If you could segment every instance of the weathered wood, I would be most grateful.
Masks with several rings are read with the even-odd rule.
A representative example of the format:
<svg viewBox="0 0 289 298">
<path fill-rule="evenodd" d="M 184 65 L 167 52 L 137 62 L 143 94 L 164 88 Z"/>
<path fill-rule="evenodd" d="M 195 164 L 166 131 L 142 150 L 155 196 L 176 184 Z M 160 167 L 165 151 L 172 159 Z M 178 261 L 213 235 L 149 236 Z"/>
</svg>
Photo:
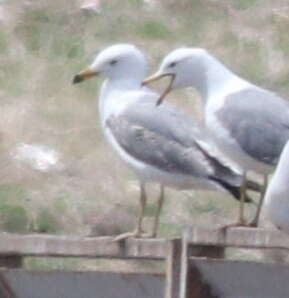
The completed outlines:
<svg viewBox="0 0 289 298">
<path fill-rule="evenodd" d="M 235 228 L 230 228 L 225 231 L 220 229 L 216 229 L 201 227 L 189 227 L 184 233 L 188 239 L 188 243 L 194 245 L 208 246 L 231 247 L 245 248 L 258 249 L 289 249 L 289 237 L 284 237 L 284 233 L 274 230 L 268 230 L 257 228 L 245 228 L 241 227 Z"/>
<path fill-rule="evenodd" d="M 188 250 L 189 252 L 188 238 L 188 234 L 186 233 L 185 232 L 182 238 L 182 248 L 181 263 L 180 282 L 180 293 L 179 297 L 181 298 L 185 298 L 187 297 L 188 285 L 188 278 L 189 268 L 188 263 L 189 259 Z"/>
<path fill-rule="evenodd" d="M 0 234 L 0 258 L 4 256 L 32 256 L 87 257 L 130 258 L 165 259 L 169 251 L 170 239 L 130 239 L 120 242 L 113 242 L 114 237 L 85 238 L 66 236 L 38 235 L 20 235 L 8 234 Z M 184 234 L 187 238 L 190 249 L 189 255 L 215 257 L 222 254 L 222 248 L 217 252 L 217 247 L 227 247 L 255 248 L 257 249 L 264 248 L 273 249 L 271 248 L 289 249 L 289 238 L 284 236 L 281 232 L 269 230 L 246 228 L 236 228 L 228 229 L 226 233 L 216 229 L 200 227 L 193 227 L 186 230 Z M 214 250 L 211 246 L 215 247 Z"/>
<path fill-rule="evenodd" d="M 174 239 L 176 240 L 171 240 L 170 243 L 167 257 L 166 278 L 166 283 L 165 298 L 179 298 L 180 284 L 181 261 L 182 247 L 182 243 L 180 239 Z"/>
<path fill-rule="evenodd" d="M 182 243 L 182 259 L 181 264 L 180 287 L 180 298 L 212 298 L 211 291 L 210 287 L 203 282 L 199 273 L 197 269 L 190 265 L 191 263 L 190 261 L 192 257 L 204 257 L 212 259 L 224 258 L 225 252 L 224 247 L 211 245 L 210 246 L 195 244 L 190 243 L 190 230 L 183 234 Z"/>
<path fill-rule="evenodd" d="M 169 240 L 159 239 L 129 239 L 125 241 L 118 242 L 114 242 L 112 237 L 82 238 L 67 236 L 30 235 L 1 234 L 0 237 L 0 256 L 42 256 L 65 257 L 89 257 L 128 258 L 165 259 L 167 254 Z"/>
</svg>

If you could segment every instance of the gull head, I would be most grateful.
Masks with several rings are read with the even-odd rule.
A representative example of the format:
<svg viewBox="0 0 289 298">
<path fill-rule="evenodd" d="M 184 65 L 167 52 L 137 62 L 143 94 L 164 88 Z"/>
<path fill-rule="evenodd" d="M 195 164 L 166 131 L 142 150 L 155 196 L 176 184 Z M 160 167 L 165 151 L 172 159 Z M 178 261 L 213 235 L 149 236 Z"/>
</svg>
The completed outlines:
<svg viewBox="0 0 289 298">
<path fill-rule="evenodd" d="M 95 58 L 92 64 L 87 68 L 77 74 L 73 79 L 73 84 L 81 82 L 87 79 L 98 75 L 102 75 L 106 78 L 110 80 L 125 79 L 132 79 L 142 81 L 145 75 L 146 71 L 146 61 L 144 56 L 140 50 L 133 45 L 129 44 L 118 44 L 109 47 L 100 52 Z"/>
<path fill-rule="evenodd" d="M 205 79 L 206 71 L 206 58 L 210 56 L 205 49 L 197 48 L 180 48 L 173 51 L 166 56 L 161 63 L 159 68 L 157 72 L 144 80 L 142 85 L 146 85 L 154 81 L 156 81 L 164 77 L 169 77 L 170 81 L 168 86 L 162 94 L 158 100 L 158 104 L 160 104 L 168 93 L 173 89 L 184 88 L 192 86 L 198 88 L 200 84 L 202 84 Z"/>
</svg>

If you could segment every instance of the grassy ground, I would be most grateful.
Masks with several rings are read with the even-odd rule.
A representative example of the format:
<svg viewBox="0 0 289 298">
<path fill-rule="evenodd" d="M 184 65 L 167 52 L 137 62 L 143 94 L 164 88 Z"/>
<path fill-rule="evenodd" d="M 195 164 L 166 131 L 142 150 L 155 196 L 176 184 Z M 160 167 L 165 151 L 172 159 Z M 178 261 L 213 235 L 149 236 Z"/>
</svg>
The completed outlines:
<svg viewBox="0 0 289 298">
<path fill-rule="evenodd" d="M 289 93 L 289 40 L 288 36 L 289 22 L 283 8 L 287 2 L 278 0 L 266 5 L 261 0 L 247 1 L 231 0 L 227 1 L 199 0 L 163 1 L 158 9 L 145 9 L 141 0 L 103 1 L 102 13 L 97 15 L 79 10 L 77 1 L 51 1 L 37 0 L 25 1 L 8 0 L 0 5 L 5 12 L 0 33 L 0 95 L 1 107 L 0 130 L 0 164 L 1 168 L 0 193 L 0 227 L 2 231 L 25 233 L 31 232 L 84 235 L 92 228 L 95 235 L 126 231 L 132 226 L 137 207 L 138 184 L 134 177 L 110 150 L 100 132 L 95 100 L 100 82 L 95 79 L 76 87 L 70 85 L 73 75 L 87 65 L 98 51 L 109 45 L 120 42 L 134 43 L 148 54 L 151 70 L 155 69 L 161 57 L 169 51 L 181 45 L 206 47 L 235 71 L 252 81 L 283 94 Z M 238 204 L 228 196 L 220 194 L 190 191 L 182 192 L 167 189 L 167 196 L 161 220 L 160 235 L 165 236 L 177 236 L 184 225 L 196 223 L 211 224 L 230 222 L 236 215 Z M 38 171 L 14 158 L 13 152 L 21 144 L 41 144 L 52 148 L 58 152 L 61 166 L 48 172 Z M 174 93 L 176 103 L 179 97 L 186 97 L 191 100 L 177 103 L 184 108 L 189 107 L 194 117 L 199 118 L 200 107 L 196 94 L 186 91 Z M 152 215 L 154 199 L 157 195 L 157 187 L 151 186 L 150 193 L 152 198 L 147 213 L 149 220 Z M 36 267 L 41 265 L 31 261 L 29 266 Z M 115 217 L 115 222 L 109 222 L 105 219 Z M 252 215 L 253 207 L 247 213 Z"/>
</svg>

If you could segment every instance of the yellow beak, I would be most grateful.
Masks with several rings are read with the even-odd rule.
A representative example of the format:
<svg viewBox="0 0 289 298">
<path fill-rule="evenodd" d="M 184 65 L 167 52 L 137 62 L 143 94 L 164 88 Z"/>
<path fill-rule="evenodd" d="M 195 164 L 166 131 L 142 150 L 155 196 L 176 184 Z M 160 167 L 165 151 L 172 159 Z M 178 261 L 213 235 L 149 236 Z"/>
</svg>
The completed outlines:
<svg viewBox="0 0 289 298">
<path fill-rule="evenodd" d="M 172 85 L 174 81 L 175 77 L 175 74 L 169 73 L 166 73 L 162 74 L 156 74 L 146 78 L 146 79 L 143 80 L 142 84 L 143 86 L 147 85 L 152 82 L 156 81 L 164 77 L 170 77 L 169 85 L 167 87 L 162 94 L 161 94 L 156 103 L 156 106 L 159 106 L 163 101 L 165 97 L 169 94 L 172 89 Z"/>
<path fill-rule="evenodd" d="M 92 77 L 97 76 L 98 73 L 96 72 L 91 71 L 88 67 L 87 69 L 85 69 L 76 75 L 74 77 L 72 83 L 74 84 L 79 83 L 87 79 Z"/>
</svg>

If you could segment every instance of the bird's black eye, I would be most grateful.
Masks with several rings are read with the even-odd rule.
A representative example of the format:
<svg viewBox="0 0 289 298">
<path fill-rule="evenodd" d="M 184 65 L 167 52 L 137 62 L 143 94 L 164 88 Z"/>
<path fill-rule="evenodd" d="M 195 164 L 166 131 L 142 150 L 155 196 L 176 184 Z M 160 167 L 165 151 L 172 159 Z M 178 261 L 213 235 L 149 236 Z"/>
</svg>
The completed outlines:
<svg viewBox="0 0 289 298">
<path fill-rule="evenodd" d="M 175 62 L 173 62 L 169 64 L 170 69 L 171 68 L 175 67 L 177 63 Z"/>
<path fill-rule="evenodd" d="M 110 65 L 114 65 L 119 61 L 115 60 L 111 60 L 110 63 Z"/>
</svg>

